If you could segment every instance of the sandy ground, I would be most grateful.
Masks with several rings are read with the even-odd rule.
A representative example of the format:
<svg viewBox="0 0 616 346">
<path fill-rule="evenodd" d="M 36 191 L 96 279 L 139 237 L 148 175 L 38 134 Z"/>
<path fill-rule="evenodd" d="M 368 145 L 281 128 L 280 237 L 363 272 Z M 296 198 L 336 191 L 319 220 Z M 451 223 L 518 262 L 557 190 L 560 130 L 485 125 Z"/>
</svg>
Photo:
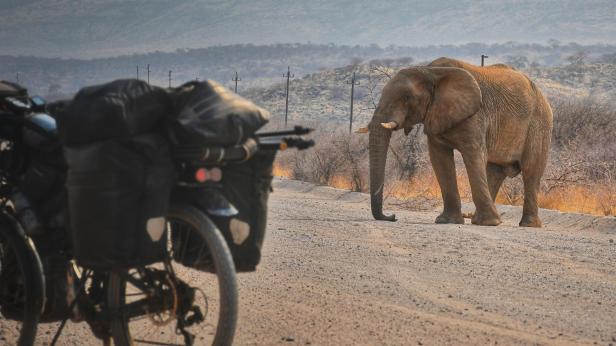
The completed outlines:
<svg viewBox="0 0 616 346">
<path fill-rule="evenodd" d="M 432 222 L 439 211 L 413 212 L 389 208 L 386 212 L 395 211 L 399 220 L 396 224 L 372 220 L 366 195 L 290 181 L 276 181 L 271 199 L 269 228 L 263 261 L 257 273 L 240 275 L 240 319 L 236 344 L 369 345 L 508 344 L 519 345 L 616 344 L 616 219 L 542 211 L 544 229 L 518 228 L 520 209 L 515 207 L 500 207 L 505 223 L 497 227 L 483 227 L 471 225 L 437 225 Z"/>
<path fill-rule="evenodd" d="M 235 340 L 237 345 L 560 345 L 586 344 L 616 345 L 616 219 L 545 211 L 540 214 L 546 227 L 535 229 L 517 227 L 521 208 L 499 206 L 505 223 L 497 227 L 483 227 L 471 225 L 437 225 L 432 223 L 439 210 L 409 211 L 407 207 L 425 209 L 426 203 L 420 206 L 393 201 L 386 209 L 387 213 L 395 211 L 400 221 L 394 223 L 373 221 L 367 195 L 292 181 L 276 180 L 271 198 L 269 224 L 262 264 L 256 273 L 239 274 L 240 316 Z M 101 345 L 91 335 L 85 323 L 69 324 L 58 345 Z M 36 345 L 47 345 L 55 330 L 54 325 L 41 325 Z M 468 212 L 473 205 L 464 205 Z"/>
</svg>

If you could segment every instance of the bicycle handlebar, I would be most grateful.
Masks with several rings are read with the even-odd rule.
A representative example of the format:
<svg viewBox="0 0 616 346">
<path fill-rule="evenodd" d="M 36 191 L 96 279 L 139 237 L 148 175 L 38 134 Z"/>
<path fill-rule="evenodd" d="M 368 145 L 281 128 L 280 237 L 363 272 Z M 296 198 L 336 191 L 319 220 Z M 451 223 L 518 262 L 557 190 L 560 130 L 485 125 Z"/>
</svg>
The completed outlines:
<svg viewBox="0 0 616 346">
<path fill-rule="evenodd" d="M 255 139 L 251 138 L 247 139 L 243 144 L 227 147 L 213 146 L 196 148 L 184 148 L 174 153 L 174 157 L 181 161 L 188 161 L 203 164 L 219 164 L 229 162 L 241 162 L 250 159 L 259 150 L 285 150 L 288 148 L 296 148 L 300 151 L 311 147 L 315 144 L 313 140 L 308 140 L 298 137 L 284 137 L 279 140 L 263 142 L 259 142 Z"/>
<path fill-rule="evenodd" d="M 269 150 L 280 150 L 282 151 L 288 148 L 295 148 L 299 150 L 303 150 L 307 149 L 311 147 L 315 144 L 314 140 L 306 140 L 302 138 L 296 137 L 284 137 L 278 142 L 259 142 L 259 148 Z"/>
<path fill-rule="evenodd" d="M 303 135 L 308 134 L 314 130 L 311 128 L 307 128 L 300 126 L 295 126 L 292 130 L 276 131 L 270 132 L 258 133 L 255 135 L 259 138 L 270 137 L 274 137 L 290 135 Z"/>
</svg>

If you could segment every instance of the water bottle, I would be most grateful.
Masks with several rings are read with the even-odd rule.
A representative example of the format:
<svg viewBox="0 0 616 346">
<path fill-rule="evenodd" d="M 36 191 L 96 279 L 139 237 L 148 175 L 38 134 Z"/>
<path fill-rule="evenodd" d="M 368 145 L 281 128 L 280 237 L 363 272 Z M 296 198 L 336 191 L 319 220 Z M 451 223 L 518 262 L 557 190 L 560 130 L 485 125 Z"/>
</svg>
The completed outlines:
<svg viewBox="0 0 616 346">
<path fill-rule="evenodd" d="M 32 207 L 27 197 L 22 191 L 17 191 L 12 194 L 11 199 L 13 205 L 18 219 L 20 223 L 27 235 L 31 236 L 36 235 L 40 235 L 44 233 L 44 226 L 40 223 L 39 218 L 36 212 Z"/>
</svg>

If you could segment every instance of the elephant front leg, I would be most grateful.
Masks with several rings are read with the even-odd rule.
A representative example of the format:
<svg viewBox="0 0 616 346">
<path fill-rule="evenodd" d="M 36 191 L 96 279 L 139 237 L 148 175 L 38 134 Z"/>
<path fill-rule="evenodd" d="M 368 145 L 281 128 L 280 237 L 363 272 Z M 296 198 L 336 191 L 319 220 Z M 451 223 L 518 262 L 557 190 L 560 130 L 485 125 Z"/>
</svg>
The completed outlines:
<svg viewBox="0 0 616 346">
<path fill-rule="evenodd" d="M 472 198 L 476 208 L 475 212 L 471 220 L 473 224 L 489 226 L 495 226 L 501 223 L 500 217 L 496 209 L 492 195 L 498 193 L 495 185 L 492 192 L 488 183 L 486 168 L 487 164 L 487 154 L 479 150 L 470 150 L 462 153 L 463 158 L 467 171 L 471 188 Z M 492 184 L 496 185 L 496 181 L 491 181 Z"/>
<path fill-rule="evenodd" d="M 433 143 L 429 140 L 429 153 L 431 163 L 439 184 L 444 205 L 444 210 L 435 220 L 436 223 L 443 223 L 464 224 L 464 219 L 461 212 L 461 203 L 457 183 L 455 165 L 453 155 L 453 149 L 449 148 Z"/>
</svg>

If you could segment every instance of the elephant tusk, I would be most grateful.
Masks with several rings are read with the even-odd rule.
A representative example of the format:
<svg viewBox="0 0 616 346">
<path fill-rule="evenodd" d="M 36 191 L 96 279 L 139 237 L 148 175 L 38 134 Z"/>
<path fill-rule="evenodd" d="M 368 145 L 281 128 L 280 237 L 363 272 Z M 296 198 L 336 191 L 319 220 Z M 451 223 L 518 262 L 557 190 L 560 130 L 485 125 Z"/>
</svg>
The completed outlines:
<svg viewBox="0 0 616 346">
<path fill-rule="evenodd" d="M 357 128 L 356 133 L 367 133 L 369 132 L 369 128 L 367 127 L 362 127 L 358 129 Z"/>
<path fill-rule="evenodd" d="M 392 130 L 396 128 L 399 125 L 394 121 L 386 123 L 381 123 L 381 124 L 384 128 Z"/>
</svg>

